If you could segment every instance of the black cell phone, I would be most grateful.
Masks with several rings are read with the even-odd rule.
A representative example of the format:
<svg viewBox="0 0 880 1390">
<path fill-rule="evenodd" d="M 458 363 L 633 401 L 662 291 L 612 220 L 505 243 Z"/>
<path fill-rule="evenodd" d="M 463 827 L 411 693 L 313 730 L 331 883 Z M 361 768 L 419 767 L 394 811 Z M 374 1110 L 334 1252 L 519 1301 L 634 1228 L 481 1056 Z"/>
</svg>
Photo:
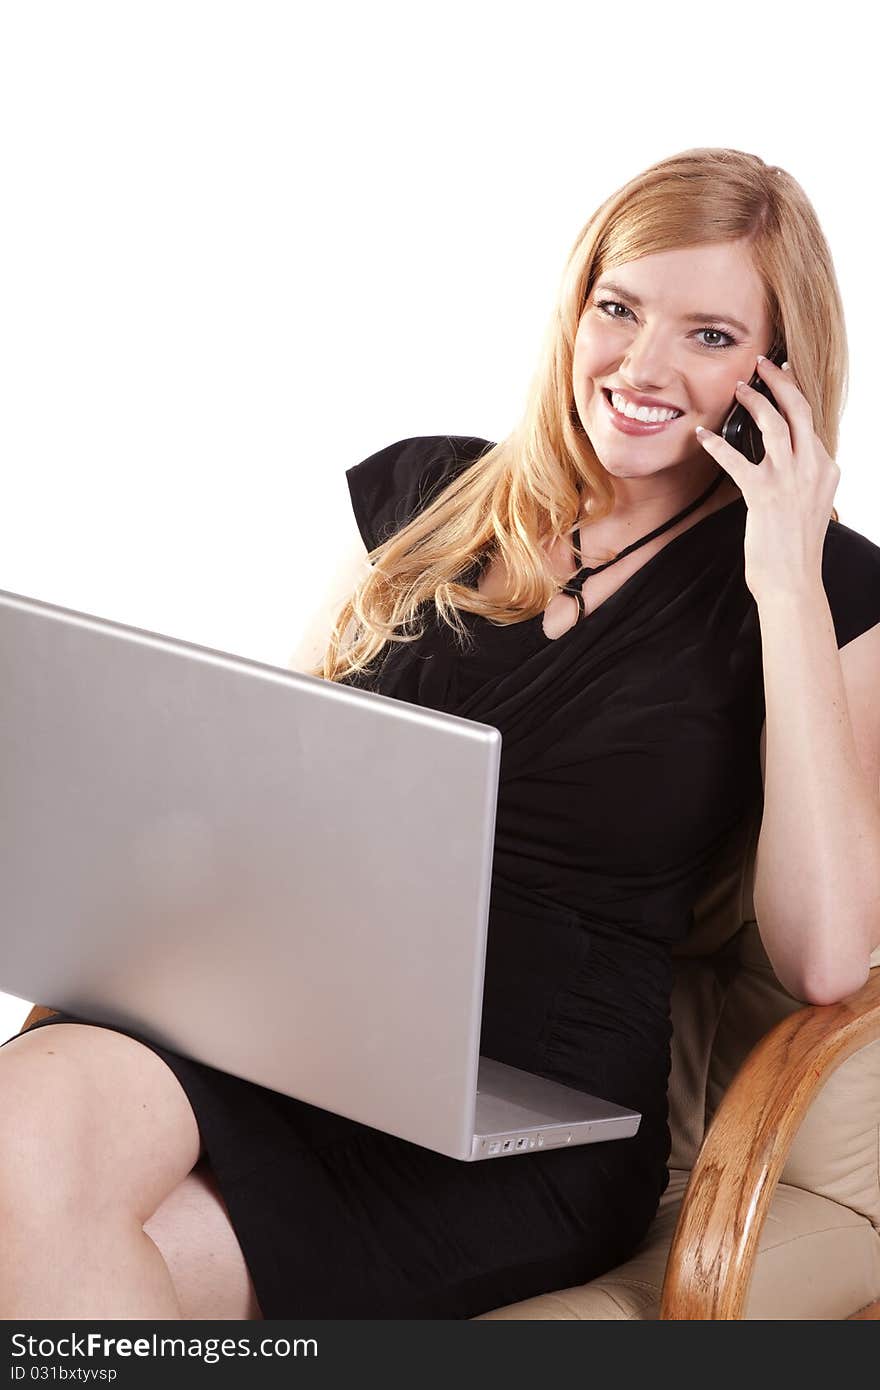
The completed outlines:
<svg viewBox="0 0 880 1390">
<path fill-rule="evenodd" d="M 765 453 L 763 438 L 759 426 L 745 406 L 737 400 L 725 421 L 720 432 L 722 438 L 743 454 L 747 459 L 756 464 L 760 463 Z M 755 372 L 748 384 L 767 398 L 774 406 L 778 407 L 767 385 L 761 378 L 758 372 Z M 783 342 L 773 348 L 766 356 L 781 368 L 783 362 L 787 360 L 787 350 Z"/>
</svg>

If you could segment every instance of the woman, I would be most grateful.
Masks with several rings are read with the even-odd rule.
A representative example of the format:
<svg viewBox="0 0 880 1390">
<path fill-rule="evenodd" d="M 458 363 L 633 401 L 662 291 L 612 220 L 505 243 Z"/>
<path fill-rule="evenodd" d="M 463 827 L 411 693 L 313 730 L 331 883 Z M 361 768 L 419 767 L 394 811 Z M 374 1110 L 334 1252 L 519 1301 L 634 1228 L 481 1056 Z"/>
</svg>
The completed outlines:
<svg viewBox="0 0 880 1390">
<path fill-rule="evenodd" d="M 605 201 L 575 241 L 524 420 L 505 441 L 445 436 L 400 440 L 347 471 L 354 513 L 373 566 L 341 609 L 316 674 L 497 725 L 503 738 L 481 1048 L 485 1054 L 642 1111 L 636 1138 L 467 1165 L 179 1057 L 120 1030 L 57 1016 L 9 1041 L 0 1057 L 5 1129 L 0 1176 L 6 1217 L 0 1315 L 13 1317 L 467 1317 L 592 1278 L 625 1260 L 646 1233 L 667 1183 L 670 947 L 684 936 L 718 850 L 765 794 L 755 895 L 762 936 L 781 981 L 802 998 L 825 1002 L 857 988 L 867 973 L 880 844 L 876 798 L 880 742 L 867 693 L 880 678 L 880 548 L 839 523 L 831 505 L 840 473 L 834 461 L 846 356 L 843 316 L 830 256 L 811 205 L 791 176 L 739 151 L 696 149 L 660 162 Z M 733 405 L 742 404 L 759 427 L 766 452 L 757 468 L 719 436 Z M 826 936 L 825 904 L 841 898 L 835 873 L 847 883 L 847 912 Z M 780 341 L 789 347 L 789 370 L 762 359 Z M 673 416 L 631 419 L 645 397 Z M 774 399 L 736 385 L 758 373 Z"/>
</svg>

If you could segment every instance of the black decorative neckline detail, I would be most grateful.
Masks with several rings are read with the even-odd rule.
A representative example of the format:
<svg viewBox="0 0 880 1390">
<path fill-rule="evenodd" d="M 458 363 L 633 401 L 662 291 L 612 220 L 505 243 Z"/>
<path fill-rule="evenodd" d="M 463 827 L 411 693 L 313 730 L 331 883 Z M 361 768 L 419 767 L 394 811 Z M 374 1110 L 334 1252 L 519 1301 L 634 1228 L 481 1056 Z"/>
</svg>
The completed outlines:
<svg viewBox="0 0 880 1390">
<path fill-rule="evenodd" d="M 573 578 L 560 588 L 561 593 L 569 594 L 577 600 L 578 610 L 578 620 L 586 614 L 581 585 L 586 578 L 605 569 L 667 530 L 702 505 L 717 489 L 727 475 L 722 469 L 705 491 L 679 512 L 646 535 L 630 544 L 612 559 L 594 567 L 583 566 Z M 572 538 L 572 545 L 578 560 L 582 559 L 580 541 L 580 526 L 578 526 Z"/>
</svg>

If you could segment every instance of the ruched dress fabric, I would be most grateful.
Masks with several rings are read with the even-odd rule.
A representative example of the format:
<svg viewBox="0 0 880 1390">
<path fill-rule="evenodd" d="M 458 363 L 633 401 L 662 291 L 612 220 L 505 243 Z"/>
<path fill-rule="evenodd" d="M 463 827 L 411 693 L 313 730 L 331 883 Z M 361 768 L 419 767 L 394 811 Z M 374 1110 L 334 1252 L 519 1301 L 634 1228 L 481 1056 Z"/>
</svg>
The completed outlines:
<svg viewBox="0 0 880 1390">
<path fill-rule="evenodd" d="M 470 643 L 464 651 L 430 604 L 422 639 L 389 647 L 375 676 L 352 679 L 354 685 L 493 725 L 503 734 L 480 1051 L 488 1056 L 642 1111 L 636 1137 L 473 1163 L 460 1162 L 171 1053 L 134 1033 L 173 1069 L 189 1098 L 266 1317 L 469 1318 L 538 1294 L 586 1282 L 627 1259 L 646 1233 L 668 1182 L 671 948 L 693 925 L 693 909 L 725 838 L 761 806 L 760 739 L 764 705 L 760 625 L 744 575 L 745 501 L 741 498 L 688 524 L 597 607 L 556 640 L 544 635 L 541 616 L 506 627 L 463 613 Z M 432 436 L 398 440 L 347 471 L 356 520 L 369 550 L 389 537 L 492 445 L 476 437 Z M 833 520 L 826 535 L 822 572 L 840 648 L 880 620 L 880 547 Z M 83 1020 L 66 1014 L 35 1026 Z M 475 584 L 479 561 L 461 579 Z"/>
</svg>

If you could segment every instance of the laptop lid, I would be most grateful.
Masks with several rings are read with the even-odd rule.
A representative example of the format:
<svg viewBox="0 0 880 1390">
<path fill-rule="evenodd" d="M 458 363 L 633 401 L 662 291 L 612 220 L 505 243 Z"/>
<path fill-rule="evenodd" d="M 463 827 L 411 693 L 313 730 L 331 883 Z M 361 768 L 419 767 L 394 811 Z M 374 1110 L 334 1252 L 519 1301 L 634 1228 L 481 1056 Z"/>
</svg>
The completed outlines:
<svg viewBox="0 0 880 1390">
<path fill-rule="evenodd" d="M 0 754 L 3 770 L 0 847 L 3 902 L 0 989 L 88 1018 L 130 1028 L 184 1055 L 444 1153 L 472 1156 L 479 1040 L 501 736 L 493 727 L 0 590 Z"/>
</svg>

